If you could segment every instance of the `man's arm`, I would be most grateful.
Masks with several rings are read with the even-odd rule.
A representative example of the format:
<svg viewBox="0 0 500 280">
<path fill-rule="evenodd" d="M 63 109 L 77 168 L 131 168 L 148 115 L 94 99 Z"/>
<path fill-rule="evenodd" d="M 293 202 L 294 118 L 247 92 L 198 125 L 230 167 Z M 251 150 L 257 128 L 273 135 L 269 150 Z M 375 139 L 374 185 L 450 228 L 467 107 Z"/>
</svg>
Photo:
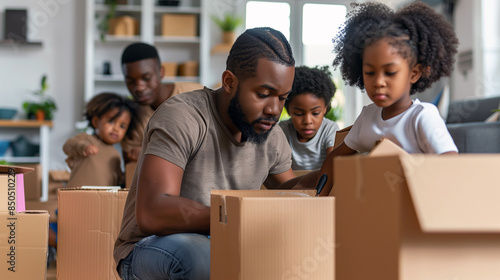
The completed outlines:
<svg viewBox="0 0 500 280">
<path fill-rule="evenodd" d="M 182 168 L 172 163 L 154 155 L 145 155 L 143 161 L 138 177 L 138 181 L 136 203 L 136 215 L 137 223 L 141 231 L 147 234 L 164 235 L 183 232 L 194 232 L 208 234 L 210 230 L 210 208 L 200 203 L 186 198 L 180 197 L 181 184 L 184 172 Z"/>
</svg>

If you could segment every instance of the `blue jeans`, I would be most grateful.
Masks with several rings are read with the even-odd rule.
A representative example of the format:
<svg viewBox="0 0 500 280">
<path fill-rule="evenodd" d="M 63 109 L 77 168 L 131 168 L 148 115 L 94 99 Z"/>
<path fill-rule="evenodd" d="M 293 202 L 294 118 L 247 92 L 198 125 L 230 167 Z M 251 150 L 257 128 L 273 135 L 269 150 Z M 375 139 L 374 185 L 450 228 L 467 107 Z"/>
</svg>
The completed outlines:
<svg viewBox="0 0 500 280">
<path fill-rule="evenodd" d="M 124 280 L 134 279 L 137 280 L 145 280 L 162 279 L 166 280 L 183 279 L 189 280 L 190 279 L 199 280 L 210 279 L 210 239 L 205 235 L 190 233 L 180 233 L 166 236 L 150 236 L 143 239 L 136 244 L 134 250 L 120 263 L 120 277 Z"/>
</svg>

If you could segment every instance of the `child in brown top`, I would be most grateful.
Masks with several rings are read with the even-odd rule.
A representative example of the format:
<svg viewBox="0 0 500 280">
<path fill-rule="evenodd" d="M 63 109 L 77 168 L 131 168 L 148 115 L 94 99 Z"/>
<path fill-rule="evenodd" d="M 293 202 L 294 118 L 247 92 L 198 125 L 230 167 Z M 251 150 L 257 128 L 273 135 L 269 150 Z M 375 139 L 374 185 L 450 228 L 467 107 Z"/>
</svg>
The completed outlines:
<svg viewBox="0 0 500 280">
<path fill-rule="evenodd" d="M 124 183 L 124 178 L 121 166 L 121 158 L 120 154 L 113 145 L 121 142 L 126 135 L 128 136 L 134 127 L 136 120 L 137 105 L 132 100 L 113 93 L 101 93 L 90 100 L 87 105 L 85 115 L 90 127 L 94 129 L 94 134 L 81 133 L 67 140 L 62 149 L 68 157 L 66 161 L 71 170 L 71 175 L 67 186 L 71 188 L 85 186 L 122 186 Z"/>
</svg>

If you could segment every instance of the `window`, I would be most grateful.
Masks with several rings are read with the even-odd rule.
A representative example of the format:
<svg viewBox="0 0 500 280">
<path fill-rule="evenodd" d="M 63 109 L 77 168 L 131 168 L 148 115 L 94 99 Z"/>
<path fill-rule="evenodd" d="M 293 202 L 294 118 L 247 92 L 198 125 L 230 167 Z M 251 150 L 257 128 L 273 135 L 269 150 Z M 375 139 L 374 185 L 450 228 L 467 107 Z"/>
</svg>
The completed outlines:
<svg viewBox="0 0 500 280">
<path fill-rule="evenodd" d="M 334 58 L 332 40 L 341 24 L 344 22 L 347 11 L 347 5 L 346 1 L 324 1 L 283 0 L 279 1 L 248 1 L 246 5 L 246 28 L 251 28 L 261 26 L 268 26 L 276 29 L 282 32 L 289 41 L 292 47 L 297 65 L 305 65 L 311 67 L 319 65 L 331 65 Z M 344 92 L 346 88 L 338 70 L 334 71 L 330 68 L 333 73 L 333 77 L 337 90 L 333 101 L 331 106 L 340 110 L 344 107 Z M 342 126 L 342 121 L 337 119 L 337 122 Z M 342 111 L 336 111 L 337 115 Z"/>
</svg>

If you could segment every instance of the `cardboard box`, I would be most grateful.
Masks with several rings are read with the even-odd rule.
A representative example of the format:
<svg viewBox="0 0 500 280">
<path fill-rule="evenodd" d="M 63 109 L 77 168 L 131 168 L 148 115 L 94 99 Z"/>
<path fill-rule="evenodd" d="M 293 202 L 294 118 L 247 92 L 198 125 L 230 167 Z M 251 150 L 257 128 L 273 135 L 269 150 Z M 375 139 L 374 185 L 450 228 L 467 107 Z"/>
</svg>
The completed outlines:
<svg viewBox="0 0 500 280">
<path fill-rule="evenodd" d="M 32 168 L 17 166 L 12 166 L 0 165 L 0 212 L 7 212 L 13 214 L 16 212 L 21 212 L 25 210 L 24 182 L 24 175 L 29 172 L 33 170 Z"/>
<path fill-rule="evenodd" d="M 26 164 L 18 164 L 18 166 L 32 168 L 34 172 L 29 172 L 24 175 L 24 192 L 26 200 L 38 200 L 41 198 L 42 178 L 42 170 L 40 164 Z"/>
<path fill-rule="evenodd" d="M 407 280 L 420 279 L 500 279 L 500 191 L 497 169 L 500 165 L 500 155 L 480 155 L 466 154 L 455 156 L 414 154 L 410 155 L 385 138 L 369 156 L 357 155 L 335 159 L 335 180 L 334 193 L 336 201 L 336 279 L 382 279 L 386 280 L 401 279 Z"/>
<path fill-rule="evenodd" d="M 333 279 L 335 263 L 334 240 L 334 209 L 335 197 L 314 197 L 315 191 L 267 190 L 230 191 L 214 190 L 211 195 L 211 279 L 223 280 L 248 279 L 254 280 L 299 279 Z"/>
<path fill-rule="evenodd" d="M 137 162 L 133 161 L 135 162 L 130 162 L 125 165 L 125 188 L 129 189 L 131 186 L 131 184 L 133 177 L 137 164 Z"/>
<path fill-rule="evenodd" d="M 24 280 L 28 279 L 33 280 L 46 280 L 48 241 L 48 213 L 44 211 L 27 211 L 11 215 L 7 212 L 0 212 L 0 279 L 5 280 Z"/>
<path fill-rule="evenodd" d="M 113 256 L 114 244 L 119 232 L 128 190 L 82 189 L 60 189 L 58 203 L 58 237 L 57 260 L 57 280 L 74 279 L 120 279 L 116 271 L 116 266 Z"/>
<path fill-rule="evenodd" d="M 121 36 L 133 36 L 139 34 L 139 25 L 138 21 L 134 18 L 130 16 L 121 16 L 119 17 L 115 17 L 110 19 L 109 22 L 108 34 L 110 35 Z"/>
<path fill-rule="evenodd" d="M 198 33 L 197 31 L 198 27 L 198 20 L 197 15 L 193 14 L 162 14 L 162 25 L 161 31 L 162 36 L 171 36 L 192 37 L 196 37 Z"/>
<path fill-rule="evenodd" d="M 338 146 L 342 143 L 344 139 L 347 135 L 352 127 L 352 125 L 337 131 L 336 134 L 334 142 L 334 148 Z"/>
<path fill-rule="evenodd" d="M 70 174 L 67 170 L 50 170 L 49 173 L 49 201 L 51 197 L 55 196 L 55 200 L 57 201 L 57 199 L 58 189 L 62 188 L 66 188 L 67 184 L 69 180 Z"/>
<path fill-rule="evenodd" d="M 164 76 L 167 77 L 172 77 L 177 76 L 177 70 L 178 66 L 176 62 L 162 62 L 162 65 L 164 69 Z"/>
<path fill-rule="evenodd" d="M 57 222 L 57 216 L 56 212 L 58 205 L 57 197 L 51 196 L 50 195 L 48 201 L 44 202 L 42 202 L 39 200 L 26 200 L 26 210 L 28 211 L 39 210 L 43 210 L 49 213 L 49 223 Z"/>
<path fill-rule="evenodd" d="M 199 70 L 199 63 L 196 61 L 187 61 L 182 63 L 181 63 L 178 68 L 178 75 L 181 76 L 191 76 L 193 77 L 198 76 Z"/>
</svg>

